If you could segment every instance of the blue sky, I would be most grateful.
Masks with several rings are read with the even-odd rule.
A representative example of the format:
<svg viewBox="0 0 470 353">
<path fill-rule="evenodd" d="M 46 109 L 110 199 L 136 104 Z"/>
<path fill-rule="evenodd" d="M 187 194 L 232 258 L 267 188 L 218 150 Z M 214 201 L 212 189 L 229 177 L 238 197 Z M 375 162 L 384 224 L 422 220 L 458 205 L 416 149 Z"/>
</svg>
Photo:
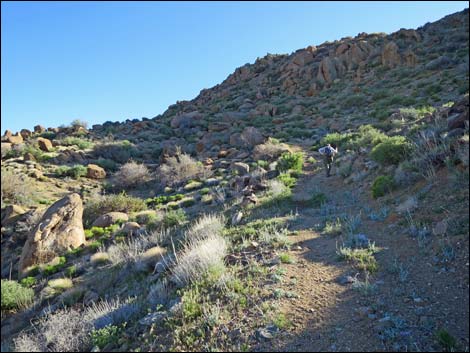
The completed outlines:
<svg viewBox="0 0 470 353">
<path fill-rule="evenodd" d="M 468 2 L 187 2 L 9 2 L 1 1 L 1 114 L 2 134 L 5 129 L 16 131 L 39 124 L 49 127 L 70 123 L 74 119 L 86 120 L 89 124 L 157 116 L 178 100 L 190 100 L 199 94 L 200 90 L 220 83 L 237 68 L 269 53 L 284 54 L 312 45 L 356 35 L 361 32 L 393 32 L 403 28 L 415 28 L 468 7 Z"/>
</svg>

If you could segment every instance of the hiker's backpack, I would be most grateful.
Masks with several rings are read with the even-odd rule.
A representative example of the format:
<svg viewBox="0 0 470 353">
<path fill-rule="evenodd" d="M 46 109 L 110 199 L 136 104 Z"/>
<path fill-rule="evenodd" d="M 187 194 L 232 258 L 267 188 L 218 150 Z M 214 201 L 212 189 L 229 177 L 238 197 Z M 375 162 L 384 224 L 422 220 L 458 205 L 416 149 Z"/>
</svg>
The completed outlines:
<svg viewBox="0 0 470 353">
<path fill-rule="evenodd" d="M 334 152 L 332 148 L 331 147 L 327 147 L 325 148 L 326 150 L 325 152 L 326 156 L 331 157 L 334 155 Z"/>
</svg>

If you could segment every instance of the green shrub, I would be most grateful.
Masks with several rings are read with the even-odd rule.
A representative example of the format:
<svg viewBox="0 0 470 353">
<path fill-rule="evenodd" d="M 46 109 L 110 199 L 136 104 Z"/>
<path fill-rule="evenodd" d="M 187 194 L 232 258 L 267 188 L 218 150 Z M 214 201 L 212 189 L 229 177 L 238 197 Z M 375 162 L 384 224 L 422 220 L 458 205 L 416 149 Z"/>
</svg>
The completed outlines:
<svg viewBox="0 0 470 353">
<path fill-rule="evenodd" d="M 93 346 L 96 346 L 100 349 L 104 349 L 103 348 L 110 344 L 117 343 L 120 335 L 120 327 L 113 325 L 109 325 L 97 330 L 93 330 L 90 334 Z"/>
<path fill-rule="evenodd" d="M 314 208 L 318 208 L 327 201 L 327 198 L 325 194 L 321 193 L 315 193 L 309 201 L 309 205 Z"/>
<path fill-rule="evenodd" d="M 93 152 L 96 158 L 101 158 L 105 159 L 112 160 L 119 163 L 126 163 L 132 158 L 138 156 L 138 150 L 132 143 L 127 140 L 122 140 L 122 141 L 104 144 L 95 146 Z"/>
<path fill-rule="evenodd" d="M 202 196 L 203 195 L 209 194 L 210 190 L 208 187 L 204 187 L 206 188 L 202 188 L 199 192 Z"/>
<path fill-rule="evenodd" d="M 101 167 L 107 171 L 114 172 L 118 170 L 118 163 L 110 159 L 100 158 L 96 161 L 95 160 L 95 164 Z"/>
<path fill-rule="evenodd" d="M 35 145 L 26 145 L 21 151 L 21 155 L 26 155 L 24 154 L 29 153 L 39 162 L 45 162 L 51 158 L 51 157 L 47 155 Z"/>
<path fill-rule="evenodd" d="M 74 145 L 78 147 L 83 150 L 84 149 L 88 149 L 93 147 L 94 143 L 88 140 L 81 138 L 72 136 L 68 136 L 62 140 L 61 143 L 66 146 L 70 146 Z"/>
<path fill-rule="evenodd" d="M 20 284 L 25 287 L 30 288 L 36 284 L 37 282 L 36 278 L 31 276 L 23 278 L 20 282 Z"/>
<path fill-rule="evenodd" d="M 17 282 L 12 280 L 7 280 L 1 279 L 1 310 L 15 310 L 27 308 L 29 306 L 33 303 L 34 296 L 34 292 L 31 288 L 27 288 L 21 285 Z"/>
<path fill-rule="evenodd" d="M 328 144 L 336 144 L 337 147 L 341 148 L 346 147 L 347 143 L 354 138 L 354 134 L 350 133 L 342 133 L 344 134 L 336 133 L 331 133 L 324 136 L 321 140 L 321 145 L 324 146 Z"/>
<path fill-rule="evenodd" d="M 287 152 L 282 154 L 278 161 L 277 168 L 280 172 L 285 172 L 291 170 L 301 172 L 302 170 L 304 160 L 304 156 L 302 152 Z"/>
<path fill-rule="evenodd" d="M 290 254 L 286 253 L 283 253 L 279 255 L 279 260 L 280 258 L 281 263 L 285 263 L 290 264 L 294 262 L 294 260 Z"/>
<path fill-rule="evenodd" d="M 65 273 L 67 277 L 75 277 L 76 273 L 77 273 L 77 269 L 76 265 L 72 265 L 70 266 L 65 269 Z"/>
<path fill-rule="evenodd" d="M 411 145 L 404 136 L 393 136 L 380 143 L 373 148 L 370 155 L 371 158 L 382 165 L 397 164 L 406 159 L 407 154 L 411 153 Z"/>
<path fill-rule="evenodd" d="M 58 258 L 58 263 L 54 265 L 45 265 L 43 269 L 42 270 L 45 276 L 48 276 L 53 274 L 56 273 L 64 268 L 66 262 L 66 258 L 62 256 Z"/>
<path fill-rule="evenodd" d="M 177 226 L 183 224 L 186 220 L 186 215 L 184 211 L 180 209 L 176 210 L 171 210 L 167 212 L 166 213 L 163 218 L 162 222 L 165 227 L 170 227 Z"/>
<path fill-rule="evenodd" d="M 166 204 L 170 202 L 173 202 L 181 200 L 184 198 L 184 194 L 177 194 L 168 196 L 163 195 L 152 198 L 149 198 L 145 200 L 146 205 L 149 207 L 153 207 L 160 204 Z"/>
<path fill-rule="evenodd" d="M 277 178 L 286 186 L 290 188 L 294 187 L 296 185 L 297 179 L 293 177 L 288 173 L 281 173 Z"/>
<path fill-rule="evenodd" d="M 375 198 L 381 197 L 387 193 L 391 192 L 396 186 L 394 181 L 392 177 L 388 176 L 378 176 L 374 181 L 372 187 L 372 196 Z"/>
<path fill-rule="evenodd" d="M 436 337 L 439 343 L 446 352 L 452 352 L 456 351 L 457 342 L 455 338 L 444 329 L 440 329 L 436 334 Z"/>
<path fill-rule="evenodd" d="M 388 139 L 388 136 L 382 132 L 370 125 L 364 125 L 358 128 L 358 132 L 354 138 L 350 140 L 347 144 L 347 148 L 358 150 L 361 147 L 370 146 L 374 146 Z"/>
<path fill-rule="evenodd" d="M 80 165 L 76 165 L 72 167 L 65 166 L 61 166 L 57 168 L 56 167 L 55 174 L 59 177 L 67 177 L 65 176 L 71 177 L 75 179 L 79 179 L 78 178 L 86 175 L 87 173 L 87 168 L 84 166 Z"/>
<path fill-rule="evenodd" d="M 180 206 L 183 207 L 189 207 L 195 204 L 196 202 L 194 198 L 192 197 L 186 197 L 180 202 Z"/>
<path fill-rule="evenodd" d="M 119 194 L 111 194 L 90 199 L 85 205 L 84 210 L 83 217 L 85 224 L 89 226 L 91 222 L 93 222 L 98 217 L 109 212 L 122 212 L 127 213 L 143 211 L 147 209 L 147 207 L 144 200 L 124 194 L 124 192 Z"/>
</svg>

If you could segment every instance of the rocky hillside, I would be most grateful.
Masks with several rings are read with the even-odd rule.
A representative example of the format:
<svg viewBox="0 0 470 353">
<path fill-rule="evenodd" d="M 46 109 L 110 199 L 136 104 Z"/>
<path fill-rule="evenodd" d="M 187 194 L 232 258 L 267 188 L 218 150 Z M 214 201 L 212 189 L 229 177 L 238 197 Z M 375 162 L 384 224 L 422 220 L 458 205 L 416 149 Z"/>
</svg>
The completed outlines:
<svg viewBox="0 0 470 353">
<path fill-rule="evenodd" d="M 468 9 L 415 29 L 403 29 L 391 34 L 373 33 L 310 46 L 288 55 L 269 55 L 238 68 L 221 84 L 201 91 L 194 100 L 178 102 L 156 117 L 105 123 L 88 128 L 86 121 L 74 121 L 68 126 L 4 132 L 1 145 L 2 191 L 1 243 L 2 311 L 2 351 L 214 351 L 371 351 L 469 351 L 469 240 L 469 24 Z M 318 147 L 334 142 L 339 148 L 331 177 L 327 179 Z"/>
</svg>

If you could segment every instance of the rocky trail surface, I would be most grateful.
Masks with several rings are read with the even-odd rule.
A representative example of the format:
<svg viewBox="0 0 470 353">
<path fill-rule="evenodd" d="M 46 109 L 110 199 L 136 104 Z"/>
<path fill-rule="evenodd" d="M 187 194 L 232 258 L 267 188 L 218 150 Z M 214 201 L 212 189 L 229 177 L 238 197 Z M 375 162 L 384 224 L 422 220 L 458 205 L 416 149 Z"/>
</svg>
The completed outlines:
<svg viewBox="0 0 470 353">
<path fill-rule="evenodd" d="M 384 221 L 371 221 L 366 214 L 378 213 L 383 206 L 371 199 L 369 194 L 362 189 L 363 185 L 356 183 L 345 186 L 336 169 L 331 177 L 327 178 L 323 169 L 309 164 L 294 190 L 293 199 L 302 200 L 308 194 L 321 190 L 327 198 L 326 204 L 330 207 L 306 208 L 299 202 L 297 223 L 293 228 L 299 229 L 297 235 L 291 237 L 293 262 L 286 265 L 285 290 L 296 294 L 291 298 L 283 298 L 280 302 L 280 309 L 288 319 L 291 325 L 287 332 L 282 332 L 270 341 L 262 342 L 256 350 L 295 351 L 386 351 L 392 350 L 439 351 L 434 332 L 444 326 L 458 336 L 465 337 L 465 328 L 468 332 L 468 311 L 454 321 L 442 320 L 450 312 L 455 311 L 466 301 L 464 307 L 468 307 L 468 274 L 466 283 L 456 281 L 455 277 L 446 276 L 446 272 L 456 272 L 456 266 L 437 268 L 432 264 L 433 242 L 439 241 L 434 238 L 423 244 L 407 235 L 406 225 L 397 222 L 398 216 L 392 212 Z M 364 233 L 377 250 L 378 271 L 370 274 L 353 267 L 349 262 L 339 260 L 338 251 L 344 240 L 343 234 L 339 236 L 326 235 L 316 230 L 326 211 L 332 217 L 346 215 L 360 217 L 362 221 L 356 232 Z M 468 271 L 468 263 L 462 263 L 461 271 Z M 461 347 L 468 347 L 468 342 L 463 341 Z M 426 260 L 417 260 L 422 256 Z"/>
</svg>

